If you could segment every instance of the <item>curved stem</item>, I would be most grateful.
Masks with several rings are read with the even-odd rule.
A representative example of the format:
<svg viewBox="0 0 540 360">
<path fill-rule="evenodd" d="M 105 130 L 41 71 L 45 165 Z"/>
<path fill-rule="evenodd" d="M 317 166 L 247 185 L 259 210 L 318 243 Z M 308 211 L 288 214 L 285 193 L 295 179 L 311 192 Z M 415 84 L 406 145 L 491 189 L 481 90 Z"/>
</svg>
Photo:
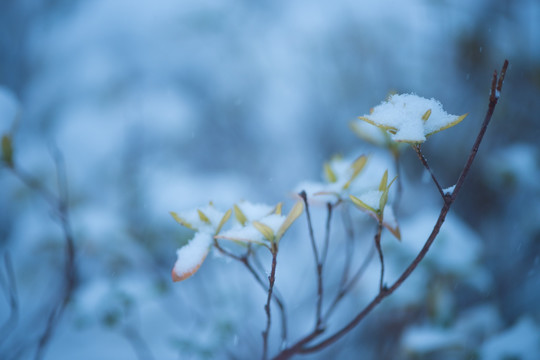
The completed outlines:
<svg viewBox="0 0 540 360">
<path fill-rule="evenodd" d="M 267 316 L 267 322 L 266 327 L 262 334 L 263 338 L 263 359 L 266 360 L 268 357 L 268 338 L 271 326 L 271 312 L 270 303 L 272 298 L 272 294 L 274 286 L 276 269 L 277 265 L 277 246 L 275 242 L 272 245 L 272 261 L 271 272 L 268 278 L 269 280 L 269 284 L 266 304 L 264 308 Z"/>
<path fill-rule="evenodd" d="M 343 271 L 340 284 L 340 288 L 343 288 L 348 281 L 351 263 L 354 247 L 354 229 L 352 223 L 352 221 L 347 203 L 343 204 L 342 216 L 343 222 L 347 237 L 346 239 L 345 254 L 345 258 Z"/>
<path fill-rule="evenodd" d="M 323 276 L 323 266 L 322 261 L 319 255 L 315 239 L 307 196 L 306 192 L 302 190 L 299 194 L 303 200 L 305 207 L 306 216 L 308 224 L 309 232 L 310 239 L 314 257 L 316 267 L 317 279 L 317 293 L 316 316 L 316 322 L 315 327 L 318 328 L 321 326 L 322 314 L 322 303 L 324 295 L 322 274 Z"/>
<path fill-rule="evenodd" d="M 214 246 L 224 255 L 229 257 L 242 263 L 254 278 L 258 284 L 262 287 L 264 291 L 268 291 L 268 287 L 259 274 L 253 266 L 249 260 L 249 254 L 253 254 L 254 259 L 256 259 L 254 253 L 250 252 L 243 256 L 239 256 L 225 249 L 220 245 L 216 239 L 214 239 Z M 272 295 L 274 300 L 280 311 L 282 328 L 281 329 L 282 344 L 286 343 L 288 335 L 288 331 L 286 311 L 284 302 L 278 292 L 276 287 L 275 287 Z"/>
<path fill-rule="evenodd" d="M 382 219 L 378 221 L 377 230 L 374 240 L 377 251 L 379 256 L 381 267 L 380 276 L 379 287 L 379 291 L 383 291 L 384 285 L 384 269 L 385 271 L 383 253 L 381 247 L 381 237 L 383 225 L 382 224 Z"/>
<path fill-rule="evenodd" d="M 351 289 L 360 279 L 364 273 L 373 257 L 376 249 L 375 244 L 372 245 L 370 249 L 359 268 L 348 283 L 343 285 L 340 289 L 334 300 L 328 309 L 324 316 L 324 321 L 327 321 L 341 300 Z"/>
<path fill-rule="evenodd" d="M 7 279 L 5 281 L 2 275 L 0 279 L 8 300 L 10 308 L 10 314 L 8 318 L 0 328 L 0 344 L 13 332 L 13 328 L 16 327 L 19 316 L 19 306 L 17 286 L 11 258 L 8 251 L 4 255 L 4 262 Z"/>
<path fill-rule="evenodd" d="M 433 229 L 421 250 L 399 277 L 389 288 L 382 287 L 379 292 L 372 301 L 365 306 L 352 320 L 339 330 L 332 335 L 316 344 L 308 347 L 304 346 L 317 337 L 313 332 L 308 335 L 294 344 L 289 348 L 282 351 L 275 359 L 283 360 L 288 359 L 296 353 L 310 353 L 318 351 L 334 343 L 354 328 L 385 298 L 391 295 L 394 291 L 398 289 L 417 267 L 426 255 L 438 234 L 445 220 L 447 215 L 459 192 L 463 184 L 478 151 L 479 146 L 489 124 L 498 101 L 504 79 L 508 66 L 508 61 L 506 60 L 501 71 L 501 76 L 497 78 L 497 72 L 495 71 L 493 77 L 489 105 L 485 117 L 470 154 L 461 173 L 451 196 L 442 196 L 445 200 Z"/>
<path fill-rule="evenodd" d="M 446 199 L 445 194 L 443 189 L 439 183 L 437 179 L 429 165 L 426 159 L 421 151 L 421 146 L 417 144 L 412 146 L 419 158 L 426 170 L 430 173 L 431 177 L 443 199 L 444 200 Z"/>
</svg>

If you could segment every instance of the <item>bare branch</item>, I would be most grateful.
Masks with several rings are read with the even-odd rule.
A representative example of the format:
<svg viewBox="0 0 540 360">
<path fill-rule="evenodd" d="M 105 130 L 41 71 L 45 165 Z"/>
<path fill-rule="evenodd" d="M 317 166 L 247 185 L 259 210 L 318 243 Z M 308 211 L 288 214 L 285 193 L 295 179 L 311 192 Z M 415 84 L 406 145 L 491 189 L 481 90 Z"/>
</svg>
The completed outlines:
<svg viewBox="0 0 540 360">
<path fill-rule="evenodd" d="M 280 353 L 274 358 L 281 360 L 288 359 L 296 353 L 310 353 L 318 351 L 334 343 L 354 328 L 385 298 L 391 295 L 394 291 L 398 289 L 417 267 L 426 255 L 437 236 L 455 199 L 461 188 L 475 158 L 480 144 L 491 119 L 499 98 L 501 89 L 508 65 L 507 59 L 503 66 L 500 79 L 495 71 L 492 81 L 489 105 L 483 123 L 475 141 L 473 147 L 451 196 L 447 197 L 432 231 L 421 250 L 399 277 L 389 288 L 382 287 L 376 297 L 369 303 L 348 323 L 343 327 L 327 338 L 312 346 L 304 347 L 318 336 L 312 332 L 308 335 Z"/>
<path fill-rule="evenodd" d="M 334 300 L 328 309 L 324 316 L 324 321 L 327 321 L 339 303 L 344 297 L 360 279 L 365 272 L 375 253 L 376 248 L 374 242 L 369 251 L 366 255 L 360 267 L 351 278 L 349 282 L 340 286 L 340 289 Z"/>
<path fill-rule="evenodd" d="M 384 286 L 384 269 L 385 271 L 383 253 L 381 247 L 381 237 L 383 225 L 382 226 L 382 221 L 378 221 L 377 227 L 377 231 L 374 238 L 375 247 L 376 247 L 378 253 L 381 266 L 380 274 L 379 289 L 382 293 Z"/>
<path fill-rule="evenodd" d="M 342 218 L 346 234 L 345 258 L 343 271 L 340 284 L 340 288 L 344 287 L 348 280 L 351 264 L 352 257 L 354 249 L 354 238 L 355 236 L 352 221 L 347 203 L 343 203 Z"/>
<path fill-rule="evenodd" d="M 9 168 L 15 176 L 26 186 L 34 191 L 46 201 L 53 210 L 59 221 L 64 236 L 65 246 L 64 288 L 56 304 L 53 309 L 49 314 L 45 329 L 38 342 L 35 359 L 40 359 L 44 356 L 44 351 L 66 307 L 70 300 L 76 284 L 75 247 L 69 217 L 67 179 L 63 159 L 59 151 L 55 150 L 53 153 L 57 172 L 59 197 L 55 195 L 34 178 L 19 167 L 13 166 Z"/>
<path fill-rule="evenodd" d="M 412 146 L 419 158 L 426 170 L 430 173 L 431 177 L 443 199 L 444 200 L 446 201 L 446 197 L 443 189 L 439 183 L 437 179 L 432 170 L 428 164 L 427 159 L 426 159 L 421 151 L 421 149 L 420 145 L 415 144 L 417 145 L 412 145 Z"/>
<path fill-rule="evenodd" d="M 5 291 L 10 308 L 10 314 L 7 320 L 0 328 L 0 343 L 6 340 L 16 326 L 19 315 L 19 305 L 17 288 L 16 281 L 11 258 L 7 251 L 4 255 L 4 264 L 7 280 L 2 276 L 0 277 L 3 289 Z"/>
<path fill-rule="evenodd" d="M 270 303 L 272 298 L 272 294 L 274 286 L 276 269 L 277 265 L 277 251 L 278 253 L 277 245 L 274 241 L 272 244 L 272 261 L 271 272 L 268 278 L 269 279 L 269 283 L 267 299 L 265 307 L 265 311 L 267 316 L 267 322 L 266 327 L 262 334 L 263 338 L 263 359 L 266 360 L 268 357 L 268 339 L 271 326 L 271 312 Z"/>
<path fill-rule="evenodd" d="M 299 194 L 303 200 L 305 205 L 305 209 L 308 225 L 310 238 L 316 267 L 317 279 L 317 294 L 316 313 L 316 317 L 315 328 L 320 328 L 322 319 L 322 303 L 324 295 L 323 284 L 323 264 L 318 252 L 318 251 L 314 235 L 307 195 L 305 191 L 301 191 Z M 327 223 L 328 228 L 330 219 L 328 218 Z M 329 211 L 329 216 L 330 218 L 331 213 Z"/>
<path fill-rule="evenodd" d="M 249 260 L 251 254 L 253 257 L 253 259 L 258 260 L 257 259 L 252 249 L 248 249 L 248 251 L 244 256 L 239 256 L 223 248 L 215 238 L 214 241 L 214 246 L 224 255 L 229 257 L 242 263 L 254 278 L 258 284 L 262 287 L 264 291 L 268 292 L 268 285 L 264 282 L 259 274 L 253 266 Z M 272 295 L 273 299 L 278 307 L 280 311 L 282 328 L 281 329 L 282 344 L 286 343 L 288 335 L 287 316 L 284 302 L 278 291 L 274 285 L 274 289 Z"/>
</svg>

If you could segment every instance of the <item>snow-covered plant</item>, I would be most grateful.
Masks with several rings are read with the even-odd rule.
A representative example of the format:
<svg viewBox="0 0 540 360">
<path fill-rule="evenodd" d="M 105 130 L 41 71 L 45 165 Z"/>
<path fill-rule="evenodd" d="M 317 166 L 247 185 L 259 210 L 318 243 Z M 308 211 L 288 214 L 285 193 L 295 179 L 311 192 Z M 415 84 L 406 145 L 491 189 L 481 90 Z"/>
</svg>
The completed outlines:
<svg viewBox="0 0 540 360">
<path fill-rule="evenodd" d="M 262 204 L 252 204 L 245 201 L 234 205 L 232 209 L 222 212 L 218 210 L 211 204 L 202 209 L 193 210 L 180 215 L 174 212 L 170 212 L 174 219 L 180 224 L 195 232 L 194 237 L 185 245 L 177 250 L 177 260 L 172 271 L 172 281 L 181 281 L 193 275 L 199 268 L 213 245 L 222 250 L 217 241 L 219 239 L 226 239 L 242 245 L 254 245 L 268 248 L 272 253 L 276 252 L 280 240 L 291 225 L 301 214 L 304 206 L 298 201 L 287 216 L 282 215 L 282 204 L 280 203 L 273 208 Z M 230 218 L 233 211 L 235 216 L 236 222 L 231 228 L 225 231 L 221 231 Z"/>
<path fill-rule="evenodd" d="M 391 133 L 391 139 L 397 142 L 416 143 L 423 143 L 427 137 L 441 131 L 456 125 L 462 121 L 468 114 L 457 116 L 448 114 L 444 111 L 440 102 L 434 99 L 428 99 L 412 94 L 394 94 L 381 104 L 372 109 L 369 115 L 360 116 L 359 119 L 376 126 Z"/>
<path fill-rule="evenodd" d="M 400 192 L 398 166 L 394 175 L 392 170 L 369 166 L 375 161 L 367 154 L 349 158 L 336 157 L 323 165 L 325 182 L 302 183 L 296 190 L 300 198 L 285 217 L 282 213 L 282 203 L 272 206 L 240 202 L 223 211 L 211 205 L 180 214 L 171 213 L 177 222 L 195 232 L 193 238 L 177 251 L 177 260 L 172 271 L 173 281 L 180 281 L 192 276 L 198 269 L 212 247 L 221 253 L 242 263 L 267 294 L 264 307 L 267 320 L 262 332 L 263 340 L 262 358 L 267 359 L 270 351 L 269 338 L 272 321 L 271 302 L 275 302 L 280 311 L 282 325 L 281 344 L 273 359 L 287 359 L 297 354 L 314 353 L 336 342 L 359 324 L 381 301 L 395 292 L 415 270 L 426 255 L 438 235 L 450 209 L 465 181 L 498 101 L 508 64 L 506 60 L 499 77 L 495 71 L 492 81 L 488 110 L 472 149 L 454 186 L 446 189 L 442 188 L 422 152 L 421 145 L 430 136 L 460 123 L 468 114 L 457 116 L 447 114 L 438 101 L 411 94 L 395 94 L 358 119 L 374 126 L 375 132 L 358 123 L 353 123 L 353 129 L 360 135 L 370 134 L 372 141 L 390 149 L 396 160 L 402 147 L 395 143 L 407 143 L 411 145 L 423 165 L 429 172 L 441 196 L 442 204 L 439 215 L 422 247 L 396 279 L 387 283 L 383 250 L 381 243 L 383 232 L 387 229 L 396 239 L 401 240 L 401 231 L 395 216 Z M 304 334 L 297 334 L 294 341 L 288 339 L 285 303 L 275 288 L 277 261 L 280 242 L 287 231 L 304 212 L 306 217 L 310 243 L 315 263 L 316 292 L 312 298 L 315 307 L 313 328 Z M 346 250 L 345 265 L 336 271 L 336 262 L 327 261 L 332 215 L 339 207 L 349 220 L 345 224 L 349 244 L 355 239 L 349 208 L 368 214 L 376 226 L 373 243 L 378 254 L 380 265 L 376 295 L 365 306 L 355 313 L 343 324 L 334 324 L 332 314 L 344 297 L 353 295 L 351 290 L 362 276 L 364 267 L 352 272 L 350 251 Z M 317 243 L 310 208 L 325 203 L 327 214 L 322 244 Z M 267 266 L 268 279 L 253 263 L 257 247 L 270 250 L 271 262 Z M 341 271 L 341 280 L 337 288 L 325 285 L 325 273 Z"/>
</svg>

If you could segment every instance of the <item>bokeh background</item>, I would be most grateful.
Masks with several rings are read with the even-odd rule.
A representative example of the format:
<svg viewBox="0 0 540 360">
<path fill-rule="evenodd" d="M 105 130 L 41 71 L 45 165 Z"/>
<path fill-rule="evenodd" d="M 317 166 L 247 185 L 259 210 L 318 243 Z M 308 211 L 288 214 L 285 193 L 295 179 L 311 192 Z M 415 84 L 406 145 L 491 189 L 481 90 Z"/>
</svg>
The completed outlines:
<svg viewBox="0 0 540 360">
<path fill-rule="evenodd" d="M 167 212 L 186 210 L 212 202 L 224 209 L 241 200 L 274 204 L 281 200 L 290 208 L 292 192 L 301 181 L 322 179 L 321 163 L 338 153 L 347 156 L 384 151 L 363 142 L 350 131 L 348 123 L 382 101 L 391 91 L 412 93 L 439 100 L 450 114 L 470 113 L 460 125 L 432 137 L 423 150 L 445 187 L 455 182 L 486 111 L 492 73 L 507 59 L 511 62 L 502 96 L 470 177 L 441 236 L 440 247 L 433 250 L 417 275 L 354 331 L 337 344 L 310 358 L 417 359 L 536 359 L 540 351 L 540 168 L 538 148 L 540 103 L 540 2 L 492 0 L 332 1 L 253 1 L 1 0 L 0 5 L 0 132 L 13 137 L 16 164 L 54 193 L 58 193 L 53 149 L 59 149 L 65 161 L 78 272 L 77 288 L 46 350 L 45 359 L 180 359 L 259 358 L 266 296 L 241 265 L 212 255 L 194 277 L 174 285 L 169 278 L 176 251 L 192 235 L 173 221 Z M 64 236 L 48 204 L 3 166 L 0 170 L 0 243 L 2 284 L 0 358 L 5 359 L 32 358 L 64 282 Z M 404 195 L 399 216 L 404 238 L 400 244 L 390 237 L 384 239 L 390 268 L 403 269 L 431 226 L 441 204 L 413 152 L 406 148 L 402 156 Z M 277 283 L 289 304 L 292 340 L 311 327 L 315 277 L 304 218 L 299 219 L 283 248 Z M 377 261 L 335 316 L 335 328 L 352 317 L 373 292 L 377 281 Z M 11 317 L 8 256 L 11 260 L 19 309 L 14 322 Z M 340 234 L 336 229 L 335 252 L 329 266 L 340 266 Z M 374 228 L 367 225 L 359 249 L 367 248 Z M 359 250 L 354 259 L 358 265 L 363 257 Z M 277 322 L 272 336 L 278 338 Z M 271 355 L 278 351 L 274 340 Z"/>
</svg>

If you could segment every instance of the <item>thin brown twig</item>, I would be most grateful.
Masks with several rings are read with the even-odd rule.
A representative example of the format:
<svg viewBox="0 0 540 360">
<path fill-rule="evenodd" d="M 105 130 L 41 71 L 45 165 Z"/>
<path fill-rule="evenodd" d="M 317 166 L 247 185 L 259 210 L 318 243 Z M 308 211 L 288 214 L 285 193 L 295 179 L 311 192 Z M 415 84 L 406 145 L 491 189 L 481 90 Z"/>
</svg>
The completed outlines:
<svg viewBox="0 0 540 360">
<path fill-rule="evenodd" d="M 315 239 L 312 223 L 307 195 L 305 191 L 301 191 L 299 195 L 303 200 L 305 207 L 305 211 L 308 224 L 309 234 L 316 267 L 317 279 L 317 294 L 316 311 L 316 315 L 315 328 L 320 328 L 322 324 L 322 303 L 324 295 L 323 278 L 323 265 L 320 257 L 318 251 Z"/>
<path fill-rule="evenodd" d="M 63 159 L 59 151 L 55 151 L 53 154 L 57 171 L 59 191 L 60 196 L 56 199 L 58 215 L 64 235 L 66 256 L 65 265 L 65 287 L 58 304 L 50 313 L 45 330 L 39 340 L 35 358 L 37 360 L 42 358 L 46 347 L 55 330 L 58 323 L 62 316 L 65 309 L 71 298 L 73 292 L 76 286 L 75 246 L 69 218 L 68 199 L 68 190 L 61 187 L 67 186 L 67 179 Z"/>
<path fill-rule="evenodd" d="M 354 248 L 354 238 L 355 236 L 352 221 L 347 203 L 343 203 L 342 218 L 346 234 L 345 258 L 343 271 L 340 283 L 340 288 L 344 287 L 348 280 Z"/>
<path fill-rule="evenodd" d="M 377 227 L 377 231 L 375 235 L 374 240 L 375 246 L 378 253 L 381 267 L 380 271 L 379 290 L 380 291 L 382 292 L 384 288 L 384 273 L 385 269 L 384 264 L 384 258 L 381 246 L 381 238 L 383 226 L 382 223 L 382 219 L 378 221 Z"/>
<path fill-rule="evenodd" d="M 482 141 L 499 99 L 506 73 L 509 64 L 508 60 L 505 60 L 501 72 L 500 77 L 497 77 L 497 71 L 495 70 L 493 75 L 488 109 L 483 122 L 482 126 L 474 144 L 466 164 L 456 183 L 454 190 L 451 196 L 451 201 L 454 201 L 462 186 L 474 160 L 478 151 L 480 144 Z"/>
<path fill-rule="evenodd" d="M 242 263 L 254 278 L 258 284 L 262 287 L 265 292 L 268 291 L 268 285 L 263 281 L 261 277 L 257 271 L 253 266 L 249 260 L 251 254 L 255 260 L 256 258 L 254 254 L 250 248 L 247 253 L 241 256 L 239 256 L 229 251 L 222 247 L 216 239 L 214 239 L 214 245 L 222 254 Z M 274 286 L 273 294 L 272 295 L 274 300 L 280 311 L 281 323 L 281 332 L 282 344 L 287 343 L 288 331 L 287 318 L 285 306 L 284 302 L 279 293 L 276 287 Z"/>
<path fill-rule="evenodd" d="M 352 288 L 360 279 L 365 272 L 375 253 L 376 249 L 374 242 L 369 251 L 366 255 L 362 263 L 358 269 L 348 282 L 341 287 L 333 301 L 327 310 L 324 316 L 324 321 L 327 321 L 339 303 Z"/>
<path fill-rule="evenodd" d="M 10 308 L 10 314 L 8 318 L 5 322 L 0 328 L 0 343 L 7 339 L 8 336 L 13 332 L 13 328 L 15 328 L 18 320 L 19 314 L 19 306 L 17 286 L 11 258 L 7 251 L 4 255 L 4 264 L 7 280 L 1 277 L 2 283 L 2 287 L 4 288 Z"/>
<path fill-rule="evenodd" d="M 39 338 L 36 352 L 35 359 L 40 359 L 44 356 L 44 352 L 71 297 L 76 285 L 75 247 L 69 217 L 67 179 L 63 159 L 60 152 L 55 148 L 52 154 L 56 168 L 59 195 L 57 196 L 45 187 L 41 185 L 39 181 L 28 174 L 14 163 L 10 164 L 7 168 L 26 186 L 44 199 L 49 205 L 54 212 L 60 223 L 64 237 L 65 243 L 65 247 L 64 288 L 57 303 L 49 315 L 47 320 L 45 329 Z"/>
<path fill-rule="evenodd" d="M 446 197 L 444 191 L 433 172 L 421 150 L 421 146 L 418 144 L 416 144 L 412 146 L 419 158 L 424 167 L 429 173 L 438 190 L 442 197 L 445 201 Z"/>
<path fill-rule="evenodd" d="M 332 203 L 329 202 L 325 205 L 327 205 L 327 216 L 325 229 L 325 233 L 324 244 L 321 256 L 321 264 L 324 266 L 327 257 L 329 245 L 330 233 L 331 222 L 333 211 L 333 207 Z"/>
<path fill-rule="evenodd" d="M 278 250 L 276 242 L 272 242 L 272 263 L 271 270 L 270 274 L 268 278 L 269 282 L 268 290 L 267 299 L 265 306 L 265 310 L 267 318 L 267 322 L 266 327 L 262 334 L 263 338 L 263 360 L 266 360 L 268 357 L 268 339 L 271 326 L 271 309 L 270 305 L 275 281 L 275 276 L 277 264 L 277 256 Z"/>
<path fill-rule="evenodd" d="M 505 61 L 501 71 L 501 76 L 497 78 L 497 72 L 495 71 L 493 76 L 489 104 L 483 123 L 474 143 L 473 147 L 464 167 L 459 177 L 453 192 L 445 201 L 432 231 L 421 250 L 396 281 L 388 288 L 383 288 L 371 302 L 348 323 L 343 327 L 332 335 L 316 344 L 309 347 L 304 346 L 317 337 L 313 332 L 281 352 L 273 360 L 283 360 L 288 359 L 296 353 L 310 353 L 318 351 L 332 344 L 338 340 L 359 324 L 383 299 L 389 296 L 404 283 L 404 282 L 416 268 L 426 255 L 438 234 L 452 205 L 456 198 L 464 182 L 478 151 L 479 146 L 482 141 L 486 130 L 489 124 L 498 101 L 508 66 L 508 60 Z"/>
</svg>

